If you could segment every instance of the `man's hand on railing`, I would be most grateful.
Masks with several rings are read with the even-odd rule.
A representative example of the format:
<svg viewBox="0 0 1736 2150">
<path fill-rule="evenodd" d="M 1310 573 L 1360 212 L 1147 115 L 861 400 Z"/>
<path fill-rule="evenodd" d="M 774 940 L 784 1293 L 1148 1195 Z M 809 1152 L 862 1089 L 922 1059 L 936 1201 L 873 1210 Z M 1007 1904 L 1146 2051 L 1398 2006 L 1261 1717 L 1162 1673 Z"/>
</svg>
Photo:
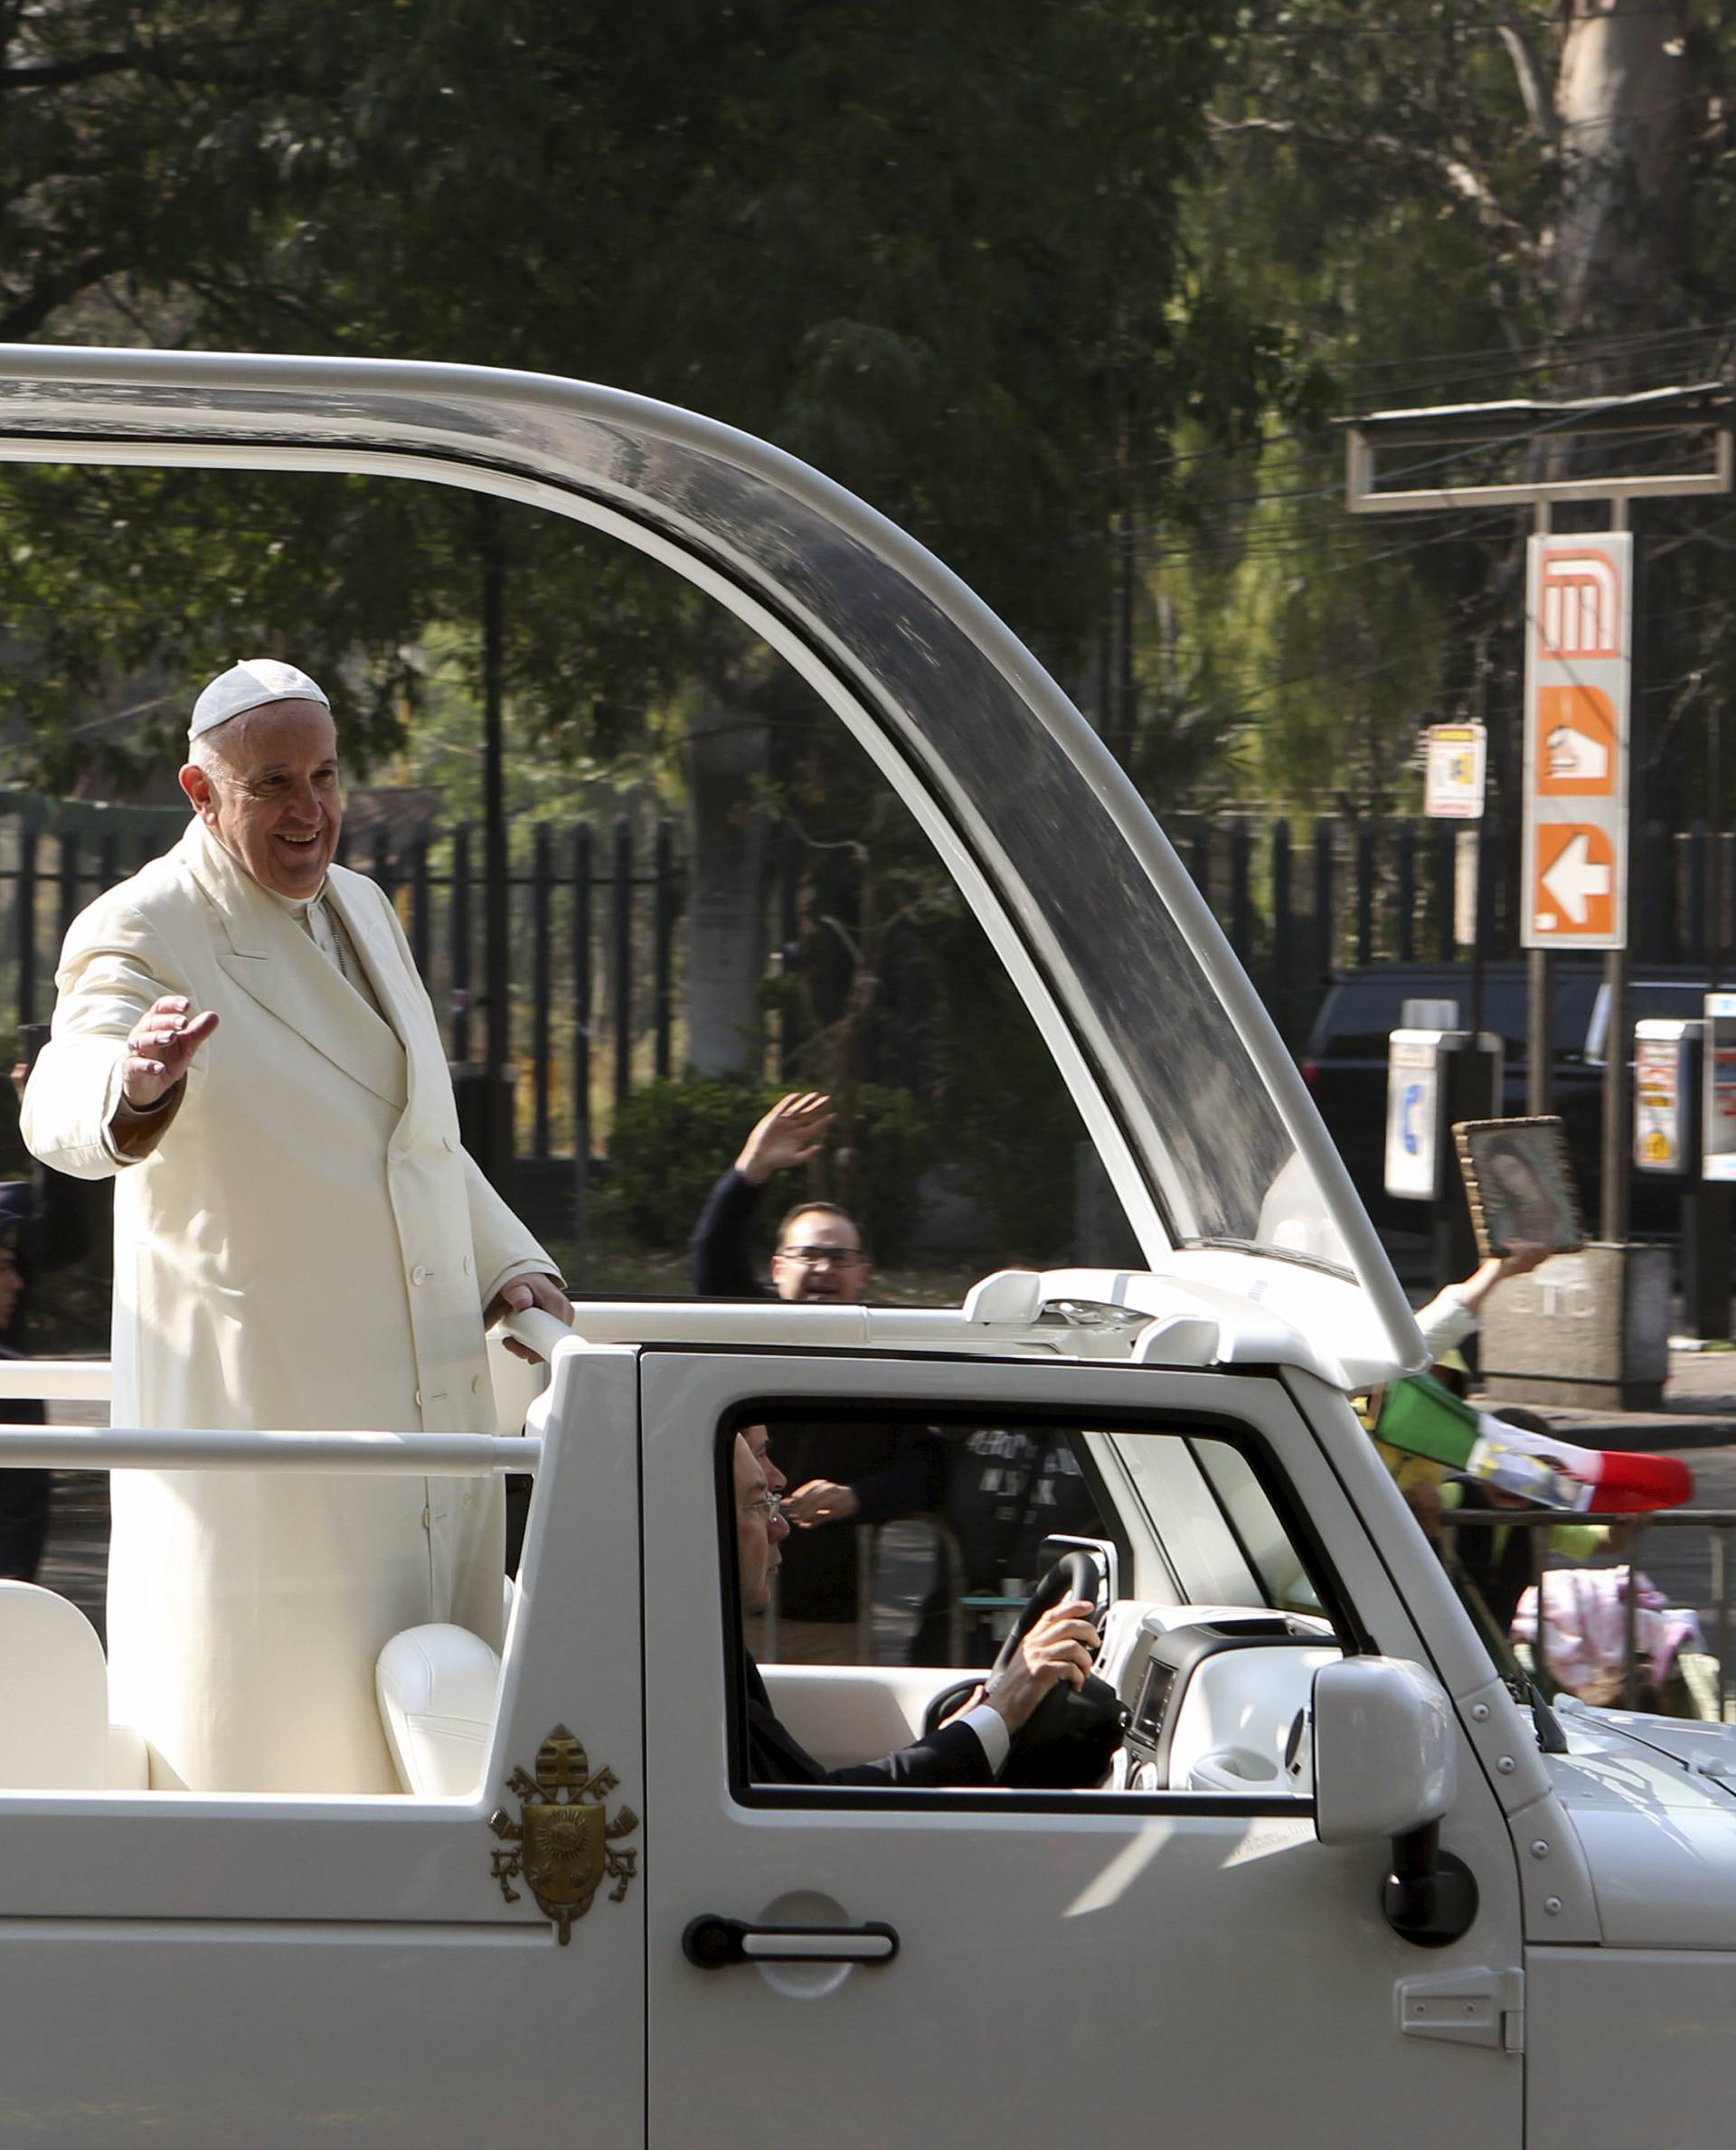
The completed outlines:
<svg viewBox="0 0 1736 2150">
<path fill-rule="evenodd" d="M 513 1316 L 538 1311 L 550 1316 L 566 1328 L 571 1327 L 574 1311 L 560 1280 L 554 1277 L 533 1274 L 514 1278 L 501 1289 L 487 1310 L 485 1321 L 491 1325 L 495 1322 L 509 1323 Z M 511 1333 L 504 1338 L 507 1351 L 532 1364 L 542 1363 L 548 1354 Z"/>
</svg>

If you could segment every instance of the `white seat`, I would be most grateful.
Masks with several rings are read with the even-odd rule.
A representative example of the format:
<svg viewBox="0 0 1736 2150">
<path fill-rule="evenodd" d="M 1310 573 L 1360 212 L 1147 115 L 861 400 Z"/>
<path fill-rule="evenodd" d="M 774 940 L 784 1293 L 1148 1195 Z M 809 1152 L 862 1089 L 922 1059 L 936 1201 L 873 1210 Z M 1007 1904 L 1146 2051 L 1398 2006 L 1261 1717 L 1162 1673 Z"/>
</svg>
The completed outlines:
<svg viewBox="0 0 1736 2150">
<path fill-rule="evenodd" d="M 495 1650 L 468 1630 L 450 1623 L 434 1623 L 401 1631 L 385 1645 L 376 1664 L 376 1692 L 386 1737 L 403 1790 L 419 1796 L 465 1796 L 475 1793 L 480 1782 L 495 1713 L 500 1661 Z"/>
<path fill-rule="evenodd" d="M 100 1641 L 87 1617 L 67 1598 L 33 1584 L 0 1579 L 0 1789 L 99 1790 L 110 1787 L 110 1749 L 106 1664 Z M 131 1773 L 124 1738 L 116 1751 L 116 1768 L 123 1784 Z"/>
</svg>

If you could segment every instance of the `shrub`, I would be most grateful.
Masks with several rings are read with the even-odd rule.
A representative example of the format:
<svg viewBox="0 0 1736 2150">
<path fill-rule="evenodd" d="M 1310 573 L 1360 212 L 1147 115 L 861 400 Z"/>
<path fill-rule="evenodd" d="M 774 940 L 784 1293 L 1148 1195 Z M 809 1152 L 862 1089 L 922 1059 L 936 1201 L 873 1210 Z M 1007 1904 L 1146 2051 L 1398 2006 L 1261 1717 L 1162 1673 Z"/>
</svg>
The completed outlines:
<svg viewBox="0 0 1736 2150">
<path fill-rule="evenodd" d="M 712 1184 L 736 1155 L 749 1129 L 783 1089 L 741 1079 L 688 1077 L 648 1084 L 634 1092 L 618 1114 L 609 1143 L 605 1215 L 609 1228 L 641 1250 L 675 1250 L 685 1244 Z M 860 1093 L 854 1147 L 849 1156 L 829 1152 L 808 1186 L 794 1173 L 768 1189 L 763 1213 L 767 1228 L 805 1193 L 842 1202 L 859 1217 L 868 1244 L 881 1259 L 896 1260 L 907 1248 L 917 1214 L 919 1177 L 933 1148 L 926 1116 L 910 1091 L 866 1083 Z"/>
</svg>

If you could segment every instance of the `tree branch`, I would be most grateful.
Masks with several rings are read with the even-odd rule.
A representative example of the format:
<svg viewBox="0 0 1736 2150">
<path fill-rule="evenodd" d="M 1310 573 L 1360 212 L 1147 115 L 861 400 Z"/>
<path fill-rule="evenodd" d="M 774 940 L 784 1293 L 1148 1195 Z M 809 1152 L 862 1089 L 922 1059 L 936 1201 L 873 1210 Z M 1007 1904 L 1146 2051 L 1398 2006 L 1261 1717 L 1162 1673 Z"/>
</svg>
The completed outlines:
<svg viewBox="0 0 1736 2150">
<path fill-rule="evenodd" d="M 1477 210 L 1481 222 L 1533 251 L 1536 240 L 1527 226 L 1504 211 L 1485 176 L 1465 156 L 1380 132 L 1344 137 L 1300 127 L 1293 122 L 1258 116 L 1231 121 L 1208 113 L 1205 126 L 1215 136 L 1251 133 L 1264 134 L 1342 155 L 1375 152 L 1393 163 L 1429 173 Z"/>
<path fill-rule="evenodd" d="M 115 265 L 104 253 L 95 252 L 53 275 L 45 277 L 29 295 L 14 302 L 0 316 L 0 342 L 19 342 L 32 336 L 53 313 L 112 272 Z"/>
<path fill-rule="evenodd" d="M 1496 25 L 1497 33 L 1509 54 L 1532 130 L 1537 137 L 1553 146 L 1559 144 L 1558 118 L 1553 99 L 1522 11 L 1509 4 L 1502 8 L 1502 19 Z"/>
</svg>

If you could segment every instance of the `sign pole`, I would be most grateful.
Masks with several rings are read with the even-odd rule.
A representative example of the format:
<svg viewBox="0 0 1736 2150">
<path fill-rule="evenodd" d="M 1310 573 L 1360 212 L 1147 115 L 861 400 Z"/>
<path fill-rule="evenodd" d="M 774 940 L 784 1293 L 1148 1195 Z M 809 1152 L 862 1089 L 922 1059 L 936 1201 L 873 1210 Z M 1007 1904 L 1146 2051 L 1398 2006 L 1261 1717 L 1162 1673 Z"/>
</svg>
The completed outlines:
<svg viewBox="0 0 1736 2150">
<path fill-rule="evenodd" d="M 1527 948 L 1527 1115 L 1537 1118 L 1551 1114 L 1552 1085 L 1552 988 L 1550 955 L 1546 948 Z M 1549 533 L 1552 509 L 1548 500 L 1538 500 L 1533 506 L 1533 534 L 1541 537 Z"/>
<path fill-rule="evenodd" d="M 1630 1028 L 1628 1005 L 1628 957 L 1626 915 L 1632 863 L 1628 827 L 1623 827 L 1620 939 L 1606 952 L 1607 1025 L 1601 1155 L 1601 1238 L 1609 1243 L 1621 1243 L 1628 1238 L 1630 1211 L 1629 1155 L 1631 1145 L 1632 1106 L 1629 1080 Z M 1642 612 L 1631 591 L 1637 580 L 1638 562 L 1636 546 L 1630 555 L 1628 668 L 1632 672 L 1632 637 Z M 1631 766 L 1636 699 L 1630 686 L 1622 727 L 1622 759 Z M 1624 497 L 1610 502 L 1610 530 L 1626 534 L 1629 530 L 1628 504 Z M 1625 825 L 1630 819 L 1631 803 L 1625 787 L 1619 809 Z"/>
</svg>

